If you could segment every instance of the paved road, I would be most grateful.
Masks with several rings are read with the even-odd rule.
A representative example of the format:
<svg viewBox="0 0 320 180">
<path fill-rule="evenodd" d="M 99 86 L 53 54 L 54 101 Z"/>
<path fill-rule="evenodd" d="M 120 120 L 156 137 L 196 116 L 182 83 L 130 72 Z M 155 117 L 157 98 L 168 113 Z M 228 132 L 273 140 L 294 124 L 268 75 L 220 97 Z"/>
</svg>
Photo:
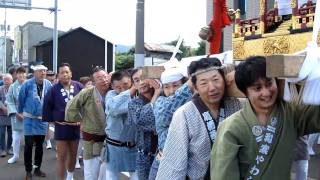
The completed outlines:
<svg viewBox="0 0 320 180">
<path fill-rule="evenodd" d="M 14 164 L 7 164 L 7 160 L 9 159 L 9 156 L 8 156 L 4 158 L 0 158 L 0 180 L 23 180 L 25 175 L 24 167 L 23 162 L 23 157 L 16 163 Z M 53 150 L 48 150 L 44 149 L 44 155 L 42 169 L 46 174 L 47 172 L 47 177 L 45 178 L 34 178 L 34 180 L 56 180 L 56 164 L 55 151 Z M 319 155 L 313 156 L 312 156 L 310 161 L 309 162 L 309 176 L 311 180 L 316 179 L 316 178 L 320 172 L 320 145 L 316 145 L 315 149 L 318 154 Z M 83 180 L 83 169 L 77 169 L 75 172 L 75 180 Z M 124 176 L 120 179 L 123 180 L 128 180 L 128 178 Z M 20 152 L 21 156 L 23 156 L 23 152 L 23 151 Z"/>
<path fill-rule="evenodd" d="M 0 180 L 24 180 L 25 176 L 23 157 L 23 150 L 21 150 L 20 155 L 21 157 L 17 163 L 13 164 L 7 164 L 7 160 L 11 157 L 7 156 L 4 158 L 0 158 Z M 48 150 L 44 148 L 44 154 L 43 158 L 42 167 L 41 169 L 47 174 L 47 178 L 40 178 L 34 177 L 33 180 L 56 180 L 56 155 L 54 150 Z M 83 180 L 83 168 L 81 169 L 76 169 L 75 172 L 74 179 L 77 180 Z M 124 174 L 121 180 L 127 180 L 130 178 L 127 178 Z"/>
</svg>

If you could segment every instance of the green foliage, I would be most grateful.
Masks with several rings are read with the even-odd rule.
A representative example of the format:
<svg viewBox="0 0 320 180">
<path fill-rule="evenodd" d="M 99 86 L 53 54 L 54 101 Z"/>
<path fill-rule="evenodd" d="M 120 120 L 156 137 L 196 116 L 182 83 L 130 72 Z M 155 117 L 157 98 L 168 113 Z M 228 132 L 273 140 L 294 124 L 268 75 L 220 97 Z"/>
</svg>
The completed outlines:
<svg viewBox="0 0 320 180">
<path fill-rule="evenodd" d="M 130 51 L 129 52 L 121 53 L 116 53 L 115 56 L 115 69 L 118 70 L 122 70 L 129 69 L 134 67 L 134 52 Z"/>
<path fill-rule="evenodd" d="M 202 41 L 198 42 L 199 47 L 197 48 L 193 48 L 192 51 L 192 55 L 196 56 L 205 55 L 206 53 L 206 43 L 205 41 Z"/>
</svg>

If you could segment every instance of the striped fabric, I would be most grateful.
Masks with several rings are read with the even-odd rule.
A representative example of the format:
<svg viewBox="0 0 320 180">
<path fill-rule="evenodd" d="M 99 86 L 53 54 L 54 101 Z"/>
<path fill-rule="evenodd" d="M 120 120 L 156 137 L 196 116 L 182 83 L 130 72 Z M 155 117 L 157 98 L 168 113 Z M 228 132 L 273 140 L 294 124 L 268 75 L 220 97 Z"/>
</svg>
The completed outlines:
<svg viewBox="0 0 320 180">
<path fill-rule="evenodd" d="M 169 130 L 164 149 L 164 158 L 161 160 L 159 169 L 157 175 L 157 180 L 164 180 L 168 179 L 173 180 L 184 180 L 187 176 L 191 179 L 201 179 L 205 176 L 209 164 L 211 148 L 210 141 L 206 127 L 199 112 L 193 102 L 189 102 L 178 109 L 174 114 Z M 224 102 L 226 118 L 241 108 L 240 102 L 234 98 L 226 98 Z"/>
</svg>

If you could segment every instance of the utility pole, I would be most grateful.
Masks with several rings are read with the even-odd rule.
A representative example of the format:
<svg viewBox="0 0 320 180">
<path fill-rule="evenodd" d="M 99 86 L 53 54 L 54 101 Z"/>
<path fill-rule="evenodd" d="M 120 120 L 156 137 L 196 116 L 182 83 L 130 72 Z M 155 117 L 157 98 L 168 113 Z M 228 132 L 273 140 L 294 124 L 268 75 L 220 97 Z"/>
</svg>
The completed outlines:
<svg viewBox="0 0 320 180">
<path fill-rule="evenodd" d="M 134 63 L 134 67 L 140 67 L 144 66 L 144 58 L 145 54 L 144 49 L 144 0 L 137 0 L 136 15 L 136 41 L 135 48 Z"/>
<path fill-rule="evenodd" d="M 57 72 L 57 65 L 58 43 L 58 37 L 57 22 L 58 6 L 58 0 L 55 0 L 54 7 L 53 12 L 54 10 L 54 22 L 53 39 L 53 70 L 56 74 Z"/>
<path fill-rule="evenodd" d="M 4 26 L 4 53 L 3 68 L 2 72 L 5 73 L 6 73 L 6 68 L 7 52 L 7 39 L 6 34 L 7 36 L 7 31 L 6 16 L 6 9 L 5 7 L 5 11 Z"/>
</svg>

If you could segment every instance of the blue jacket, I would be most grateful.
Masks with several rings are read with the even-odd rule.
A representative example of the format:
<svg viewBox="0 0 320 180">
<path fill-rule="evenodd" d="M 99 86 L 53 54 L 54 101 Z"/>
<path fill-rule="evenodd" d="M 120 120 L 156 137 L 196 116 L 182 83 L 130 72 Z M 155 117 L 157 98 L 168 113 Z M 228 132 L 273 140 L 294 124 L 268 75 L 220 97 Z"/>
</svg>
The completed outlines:
<svg viewBox="0 0 320 180">
<path fill-rule="evenodd" d="M 34 116 L 42 116 L 42 108 L 43 104 L 44 103 L 40 102 L 44 100 L 44 96 L 47 92 L 51 87 L 52 86 L 50 82 L 51 81 L 49 81 L 45 79 L 43 81 L 43 91 L 41 100 L 37 92 L 36 82 L 35 78 L 30 78 L 32 79 L 27 80 L 22 86 L 19 93 L 18 102 L 19 100 L 18 112 L 21 113 L 26 112 L 33 115 Z"/>
<path fill-rule="evenodd" d="M 128 118 L 128 104 L 131 100 L 130 89 L 117 95 L 114 91 L 109 91 L 106 97 L 106 110 L 105 110 L 107 117 L 107 126 L 105 130 L 109 138 L 123 142 L 130 142 L 135 143 L 136 126 L 129 123 Z M 110 171 L 119 172 L 132 172 L 136 170 L 136 159 L 137 151 L 136 147 L 131 148 L 114 146 L 107 143 L 107 151 L 106 156 L 107 162 L 107 167 Z"/>
<path fill-rule="evenodd" d="M 18 80 L 17 80 L 11 85 L 10 86 L 8 92 L 6 95 L 6 101 L 8 112 L 7 112 L 11 119 L 12 129 L 15 130 L 23 130 L 23 121 L 21 120 L 17 120 L 15 116 L 18 106 L 18 96 L 23 83 L 20 84 Z"/>
<path fill-rule="evenodd" d="M 24 129 L 24 134 L 27 135 L 46 135 L 48 123 L 43 121 L 42 122 L 42 118 L 39 119 L 42 115 L 43 104 L 44 96 L 47 92 L 52 86 L 49 80 L 43 80 L 43 88 L 42 95 L 40 98 L 37 92 L 37 89 L 36 82 L 35 78 L 30 78 L 32 79 L 27 80 L 22 86 L 19 93 L 18 99 L 19 103 L 18 108 L 18 113 L 21 113 L 28 114 L 28 116 L 24 115 L 23 123 Z M 34 117 L 39 117 L 37 118 L 32 118 Z"/>
<path fill-rule="evenodd" d="M 135 142 L 135 139 L 136 127 L 129 123 L 128 118 L 128 105 L 131 100 L 130 90 L 127 90 L 117 95 L 114 91 L 109 91 L 107 94 L 105 104 L 106 102 L 106 111 L 105 109 L 107 120 L 107 126 L 105 130 L 109 138 L 124 142 Z"/>
</svg>

